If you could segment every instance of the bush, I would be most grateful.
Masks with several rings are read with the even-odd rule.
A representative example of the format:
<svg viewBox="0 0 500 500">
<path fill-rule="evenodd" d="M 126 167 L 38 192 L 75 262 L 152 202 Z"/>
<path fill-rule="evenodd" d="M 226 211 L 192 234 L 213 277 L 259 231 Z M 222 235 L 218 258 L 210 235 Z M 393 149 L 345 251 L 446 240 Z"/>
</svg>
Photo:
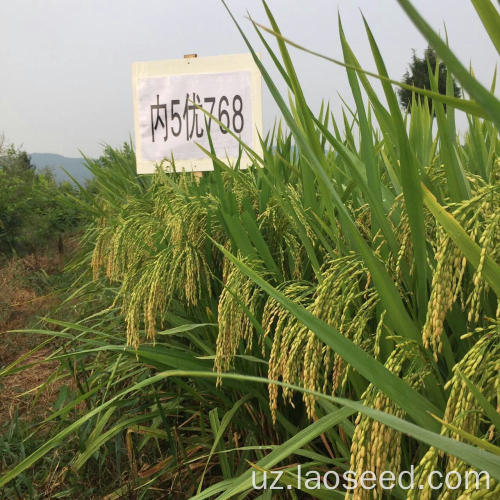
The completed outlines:
<svg viewBox="0 0 500 500">
<path fill-rule="evenodd" d="M 57 184 L 52 173 L 48 170 L 37 173 L 26 152 L 17 149 L 12 145 L 5 147 L 0 144 L 0 253 L 8 255 L 14 253 L 22 254 L 30 252 L 35 253 L 44 248 L 50 243 L 56 241 L 64 232 L 78 224 L 80 218 L 76 205 L 69 195 L 76 195 L 76 189 L 69 183 Z"/>
</svg>

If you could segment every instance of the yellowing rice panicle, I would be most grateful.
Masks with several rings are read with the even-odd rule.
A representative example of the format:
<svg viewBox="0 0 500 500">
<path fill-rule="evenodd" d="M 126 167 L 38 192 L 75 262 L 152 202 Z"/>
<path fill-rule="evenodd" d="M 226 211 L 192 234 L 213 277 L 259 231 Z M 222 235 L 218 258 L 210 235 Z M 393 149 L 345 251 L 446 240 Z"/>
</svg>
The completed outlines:
<svg viewBox="0 0 500 500">
<path fill-rule="evenodd" d="M 359 478 L 364 471 L 371 470 L 379 477 L 383 471 L 390 470 L 397 476 L 400 472 L 401 460 L 402 434 L 391 428 L 362 414 L 358 414 L 351 446 L 351 460 L 350 469 L 356 472 Z M 426 374 L 421 369 L 422 364 L 416 362 L 418 358 L 423 361 L 419 346 L 413 341 L 404 341 L 397 345 L 385 364 L 386 368 L 393 373 L 403 377 L 412 387 L 422 388 Z M 401 418 L 405 417 L 405 412 L 394 404 L 388 397 L 370 384 L 362 397 L 363 404 L 384 412 Z M 360 483 L 357 488 L 346 495 L 346 500 L 368 500 L 372 498 L 381 498 L 383 493 L 380 484 L 373 490 L 363 489 Z"/>
</svg>

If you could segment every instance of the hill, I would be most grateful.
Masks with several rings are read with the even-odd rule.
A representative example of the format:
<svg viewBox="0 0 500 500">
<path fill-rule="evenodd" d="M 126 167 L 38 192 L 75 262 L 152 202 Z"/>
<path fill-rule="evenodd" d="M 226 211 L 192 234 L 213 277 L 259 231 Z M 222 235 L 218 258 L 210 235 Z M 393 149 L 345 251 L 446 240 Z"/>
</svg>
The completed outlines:
<svg viewBox="0 0 500 500">
<path fill-rule="evenodd" d="M 48 167 L 53 171 L 56 179 L 59 182 L 71 180 L 64 171 L 65 170 L 80 183 L 84 182 L 92 177 L 92 176 L 85 166 L 85 160 L 82 158 L 71 158 L 56 154 L 46 153 L 32 153 L 30 155 L 32 164 L 39 170 Z"/>
</svg>

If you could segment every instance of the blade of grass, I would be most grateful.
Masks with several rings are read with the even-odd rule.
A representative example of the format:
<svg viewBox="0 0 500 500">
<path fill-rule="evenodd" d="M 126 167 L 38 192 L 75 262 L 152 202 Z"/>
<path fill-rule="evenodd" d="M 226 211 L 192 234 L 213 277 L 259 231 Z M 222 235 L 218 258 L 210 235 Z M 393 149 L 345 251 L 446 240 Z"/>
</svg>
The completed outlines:
<svg viewBox="0 0 500 500">
<path fill-rule="evenodd" d="M 399 4 L 406 13 L 415 26 L 429 43 L 445 63 L 449 71 L 453 73 L 470 95 L 481 107 L 484 113 L 500 128 L 500 101 L 493 95 L 466 69 L 447 45 L 424 19 L 409 0 L 397 0 Z"/>
<path fill-rule="evenodd" d="M 257 26 L 263 30 L 281 39 L 289 45 L 300 50 L 328 61 L 343 67 L 348 67 L 369 76 L 379 80 L 411 91 L 423 96 L 426 96 L 437 101 L 454 106 L 455 108 L 475 116 L 486 118 L 490 116 L 477 102 L 470 100 L 462 99 L 448 96 L 425 89 L 406 84 L 397 80 L 394 80 L 376 73 L 366 70 L 361 67 L 348 64 L 342 61 L 325 55 L 307 48 L 289 39 L 267 27 L 259 23 L 252 21 Z"/>
</svg>

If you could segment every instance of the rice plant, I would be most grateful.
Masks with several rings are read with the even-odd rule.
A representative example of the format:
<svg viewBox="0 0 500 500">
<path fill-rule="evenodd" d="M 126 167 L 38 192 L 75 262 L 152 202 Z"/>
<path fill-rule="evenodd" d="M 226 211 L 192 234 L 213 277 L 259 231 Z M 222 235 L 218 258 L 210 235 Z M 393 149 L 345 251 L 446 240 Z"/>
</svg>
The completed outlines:
<svg viewBox="0 0 500 500">
<path fill-rule="evenodd" d="M 403 471 L 413 466 L 422 485 L 433 471 L 489 471 L 491 483 L 474 490 L 460 484 L 456 489 L 393 491 L 355 489 L 333 493 L 324 486 L 304 493 L 315 497 L 380 498 L 474 498 L 500 495 L 499 422 L 500 223 L 499 145 L 500 104 L 492 89 L 483 88 L 407 0 L 397 1 L 469 95 L 458 99 L 449 84 L 447 96 L 436 92 L 438 74 L 431 76 L 431 90 L 411 88 L 424 99 L 414 99 L 411 116 L 401 112 L 394 87 L 406 85 L 391 80 L 366 20 L 364 25 L 378 73 L 361 69 L 340 22 L 339 45 L 343 59 L 312 53 L 346 69 L 356 109 L 344 109 L 341 123 L 325 103 L 317 116 L 309 108 L 287 46 L 309 51 L 281 33 L 267 4 L 268 25 L 250 21 L 289 89 L 289 100 L 283 97 L 235 19 L 283 118 L 262 139 L 262 156 L 242 143 L 242 153 L 251 157 L 254 167 L 244 171 L 209 152 L 215 169 L 198 180 L 183 173 L 136 177 L 133 151 L 107 150 L 104 163 L 88 162 L 96 179 L 97 193 L 80 204 L 92 216 L 74 269 L 81 274 L 68 301 L 77 298 L 86 306 L 79 322 L 68 323 L 47 319 L 45 334 L 61 338 L 62 345 L 53 355 L 78 380 L 79 394 L 49 419 L 67 418 L 82 403 L 88 405 L 37 450 L 2 474 L 0 484 L 3 488 L 74 433 L 82 432 L 78 453 L 67 467 L 74 475 L 97 462 L 113 461 L 119 472 L 111 499 L 128 493 L 143 497 L 166 495 L 175 498 L 244 498 L 252 495 L 252 472 L 259 478 L 277 466 L 284 470 L 282 498 L 301 498 L 296 480 L 298 465 L 306 470 Z M 496 8 L 488 1 L 474 3 L 494 44 L 500 29 Z M 462 139 L 455 130 L 454 110 L 466 112 L 470 128 Z M 381 85 L 384 99 L 374 89 Z"/>
</svg>

